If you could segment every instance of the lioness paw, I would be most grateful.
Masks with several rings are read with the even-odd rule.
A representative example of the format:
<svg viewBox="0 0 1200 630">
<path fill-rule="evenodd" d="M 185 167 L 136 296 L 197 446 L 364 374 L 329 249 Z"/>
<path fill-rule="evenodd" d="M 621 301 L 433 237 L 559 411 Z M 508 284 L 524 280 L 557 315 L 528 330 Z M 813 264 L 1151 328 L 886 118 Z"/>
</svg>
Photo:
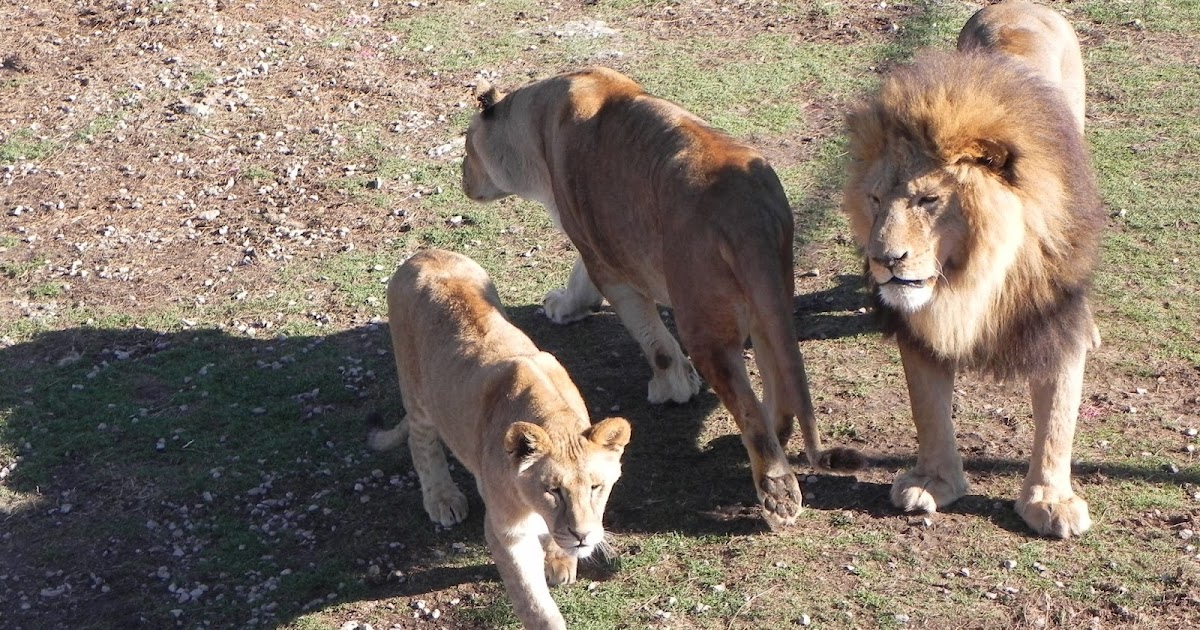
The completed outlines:
<svg viewBox="0 0 1200 630">
<path fill-rule="evenodd" d="M 1072 493 L 1063 498 L 1060 493 L 1050 491 L 1045 487 L 1035 486 L 1024 490 L 1015 505 L 1015 509 L 1025 522 L 1039 535 L 1054 537 L 1063 539 L 1081 535 L 1092 526 L 1087 502 Z"/>
<path fill-rule="evenodd" d="M 545 560 L 545 576 L 548 585 L 553 586 L 564 584 L 571 584 L 576 582 L 578 561 L 576 557 L 554 552 L 547 552 Z"/>
<path fill-rule="evenodd" d="M 763 478 L 759 490 L 760 500 L 762 504 L 764 518 L 770 528 L 774 531 L 778 531 L 794 524 L 801 509 L 801 493 L 797 480 L 793 474 L 789 473 L 782 476 L 774 477 L 767 476 Z"/>
<path fill-rule="evenodd" d="M 588 316 L 592 313 L 593 304 L 580 304 L 565 288 L 553 290 L 547 293 L 543 301 L 543 310 L 548 319 L 557 324 L 563 325 L 578 321 Z"/>
<path fill-rule="evenodd" d="M 701 384 L 701 380 L 691 363 L 684 358 L 681 365 L 677 365 L 665 370 L 657 370 L 648 385 L 648 401 L 652 404 L 661 404 L 669 401 L 682 404 L 689 400 L 699 392 Z"/>
<path fill-rule="evenodd" d="M 431 491 L 424 494 L 424 507 L 432 521 L 444 527 L 450 527 L 463 521 L 468 514 L 468 501 L 464 494 L 455 487 L 451 487 Z"/>
<path fill-rule="evenodd" d="M 925 474 L 913 469 L 900 474 L 893 483 L 890 495 L 892 504 L 908 512 L 917 512 L 934 513 L 939 508 L 950 504 L 965 495 L 969 484 L 961 471 L 956 471 L 948 478 L 936 475 Z"/>
</svg>

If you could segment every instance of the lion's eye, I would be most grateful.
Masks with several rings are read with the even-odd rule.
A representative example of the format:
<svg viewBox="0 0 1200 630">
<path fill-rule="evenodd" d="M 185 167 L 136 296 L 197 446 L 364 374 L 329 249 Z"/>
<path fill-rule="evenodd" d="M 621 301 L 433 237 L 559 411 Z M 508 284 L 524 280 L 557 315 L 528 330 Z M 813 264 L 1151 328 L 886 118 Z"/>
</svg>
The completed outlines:
<svg viewBox="0 0 1200 630">
<path fill-rule="evenodd" d="M 877 206 L 876 207 L 880 205 L 880 199 L 877 195 L 871 194 L 869 198 L 873 206 Z"/>
<path fill-rule="evenodd" d="M 921 197 L 919 201 L 920 205 L 926 207 L 932 206 L 938 202 L 940 198 L 938 195 L 926 195 Z"/>
<path fill-rule="evenodd" d="M 561 488 L 557 487 L 551 487 L 546 489 L 546 493 L 551 496 L 557 498 L 561 499 L 562 495 L 561 492 Z"/>
<path fill-rule="evenodd" d="M 602 484 L 595 484 L 591 486 L 591 490 L 593 494 L 598 493 L 600 492 L 602 488 Z"/>
</svg>

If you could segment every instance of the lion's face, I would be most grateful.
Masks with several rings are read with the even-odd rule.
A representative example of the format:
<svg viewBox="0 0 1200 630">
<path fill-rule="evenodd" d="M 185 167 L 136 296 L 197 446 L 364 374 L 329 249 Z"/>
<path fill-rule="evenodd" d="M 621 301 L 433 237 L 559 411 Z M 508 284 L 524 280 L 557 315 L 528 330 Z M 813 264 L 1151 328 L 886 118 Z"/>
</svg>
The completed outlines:
<svg viewBox="0 0 1200 630">
<path fill-rule="evenodd" d="M 494 181 L 492 176 L 489 167 L 492 152 L 489 146 L 488 121 L 482 119 L 482 115 L 476 115 L 468 129 L 465 141 L 465 155 L 462 165 L 462 189 L 470 199 L 480 202 L 490 202 L 509 196 L 511 192 L 503 188 Z"/>
<path fill-rule="evenodd" d="M 941 283 L 963 263 L 963 252 L 968 226 L 962 210 L 962 200 L 956 180 L 947 170 L 930 166 L 912 173 L 895 167 L 895 163 L 881 162 L 872 170 L 879 171 L 855 194 L 862 195 L 853 205 L 852 223 L 857 240 L 864 245 L 870 274 L 879 287 L 879 294 L 884 303 L 902 312 L 910 313 L 919 310 L 933 299 Z"/>
<path fill-rule="evenodd" d="M 536 511 L 544 520 L 556 544 L 568 554 L 581 558 L 588 557 L 604 537 L 602 518 L 612 487 L 621 475 L 620 457 L 630 437 L 629 423 L 621 418 L 608 418 L 598 423 L 579 436 L 574 436 L 564 443 L 555 443 L 539 426 L 516 422 L 507 437 L 509 451 L 518 461 L 518 489 L 525 503 Z"/>
</svg>

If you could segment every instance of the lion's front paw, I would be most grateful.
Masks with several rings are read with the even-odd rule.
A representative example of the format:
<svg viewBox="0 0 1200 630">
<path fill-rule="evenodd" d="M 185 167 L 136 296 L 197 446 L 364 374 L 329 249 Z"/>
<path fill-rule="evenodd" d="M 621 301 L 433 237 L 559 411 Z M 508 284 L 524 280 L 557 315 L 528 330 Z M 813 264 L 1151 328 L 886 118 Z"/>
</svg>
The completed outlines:
<svg viewBox="0 0 1200 630">
<path fill-rule="evenodd" d="M 590 315 L 592 311 L 592 305 L 586 304 L 579 304 L 565 288 L 553 290 L 547 293 L 543 301 L 543 310 L 548 319 L 557 324 L 563 325 L 578 321 Z"/>
<path fill-rule="evenodd" d="M 1061 492 L 1046 486 L 1032 486 L 1024 489 L 1015 505 L 1016 511 L 1031 528 L 1040 535 L 1061 538 L 1068 538 L 1081 535 L 1092 527 L 1087 503 L 1071 491 Z"/>
<path fill-rule="evenodd" d="M 546 553 L 544 569 L 547 585 L 554 586 L 565 584 L 571 584 L 576 581 L 578 561 L 577 557 L 551 551 Z"/>
<path fill-rule="evenodd" d="M 701 384 L 701 380 L 691 363 L 685 357 L 681 365 L 673 366 L 669 369 L 656 371 L 648 385 L 648 401 L 652 404 L 660 404 L 670 401 L 681 404 L 685 403 L 699 392 Z"/>
<path fill-rule="evenodd" d="M 893 483 L 890 494 L 893 505 L 909 512 L 919 512 L 934 513 L 939 508 L 950 504 L 965 495 L 968 488 L 968 482 L 960 469 L 948 475 L 925 474 L 915 469 L 900 474 Z"/>
<path fill-rule="evenodd" d="M 455 487 L 434 489 L 424 494 L 424 506 L 432 521 L 444 527 L 449 527 L 464 520 L 468 511 L 468 501 L 464 494 Z"/>
<path fill-rule="evenodd" d="M 789 473 L 776 477 L 765 476 L 759 489 L 759 497 L 762 504 L 764 518 L 770 528 L 774 531 L 779 531 L 794 524 L 801 509 L 801 492 L 795 476 Z"/>
</svg>

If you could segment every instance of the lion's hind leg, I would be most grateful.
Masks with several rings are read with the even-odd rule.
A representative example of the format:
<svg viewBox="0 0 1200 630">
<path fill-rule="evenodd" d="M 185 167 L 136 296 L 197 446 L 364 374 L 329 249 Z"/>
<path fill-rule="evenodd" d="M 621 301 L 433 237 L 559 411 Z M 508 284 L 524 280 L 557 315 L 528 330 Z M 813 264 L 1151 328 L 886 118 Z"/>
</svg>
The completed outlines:
<svg viewBox="0 0 1200 630">
<path fill-rule="evenodd" d="M 409 445 L 414 467 L 417 471 L 422 491 L 424 507 L 432 521 L 446 527 L 454 525 L 465 519 L 468 509 L 467 499 L 451 478 L 443 446 L 434 425 L 424 418 L 410 412 L 408 417 L 409 423 Z"/>
<path fill-rule="evenodd" d="M 1061 538 L 1081 535 L 1091 527 L 1091 521 L 1087 503 L 1076 495 L 1072 487 L 1070 465 L 1073 439 L 1081 396 L 1086 351 L 1079 351 L 1076 356 L 1066 359 L 1057 373 L 1044 378 L 1031 378 L 1030 388 L 1035 426 L 1035 432 L 1030 468 L 1015 506 L 1016 510 L 1030 527 L 1039 534 Z"/>
<path fill-rule="evenodd" d="M 907 383 L 918 442 L 917 462 L 913 468 L 900 474 L 893 483 L 890 496 L 894 505 L 906 511 L 931 513 L 959 499 L 967 492 L 968 484 L 957 448 L 951 414 L 954 378 L 954 367 L 934 361 L 919 350 L 901 341 L 899 347 Z"/>
<path fill-rule="evenodd" d="M 581 257 L 577 258 L 573 267 L 566 287 L 548 292 L 543 301 L 543 309 L 547 317 L 556 324 L 567 324 L 585 318 L 601 305 L 604 298 L 591 279 Z"/>
</svg>

